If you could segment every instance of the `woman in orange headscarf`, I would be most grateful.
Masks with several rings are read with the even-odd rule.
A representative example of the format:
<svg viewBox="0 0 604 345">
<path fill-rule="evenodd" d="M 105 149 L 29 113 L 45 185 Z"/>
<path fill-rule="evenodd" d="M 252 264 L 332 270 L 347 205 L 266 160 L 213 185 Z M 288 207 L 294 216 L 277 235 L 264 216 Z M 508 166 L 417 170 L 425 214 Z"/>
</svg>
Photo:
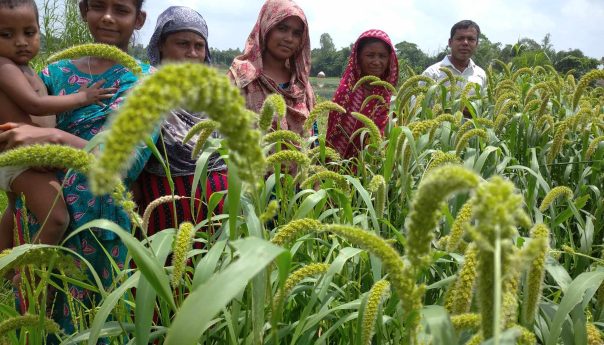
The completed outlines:
<svg viewBox="0 0 604 345">
<path fill-rule="evenodd" d="M 303 125 L 314 105 L 314 94 L 309 82 L 310 64 L 310 44 L 307 21 L 304 13 L 300 7 L 291 0 L 267 0 L 261 9 L 257 21 L 248 38 L 243 54 L 235 58 L 228 72 L 228 76 L 236 86 L 242 90 L 248 109 L 259 112 L 266 97 L 271 94 L 278 93 L 284 97 L 287 107 L 287 113 L 280 123 L 280 129 L 288 129 L 302 135 L 304 134 Z"/>
</svg>

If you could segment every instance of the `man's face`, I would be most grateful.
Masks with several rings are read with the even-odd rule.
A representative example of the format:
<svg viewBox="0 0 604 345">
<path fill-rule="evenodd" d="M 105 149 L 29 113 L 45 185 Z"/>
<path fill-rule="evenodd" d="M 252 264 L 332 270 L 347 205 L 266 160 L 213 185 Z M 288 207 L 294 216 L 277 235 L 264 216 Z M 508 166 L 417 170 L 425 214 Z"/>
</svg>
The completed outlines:
<svg viewBox="0 0 604 345">
<path fill-rule="evenodd" d="M 478 33 L 476 29 L 472 27 L 464 29 L 457 29 L 453 37 L 449 39 L 449 46 L 451 50 L 451 55 L 453 59 L 459 62 L 467 63 L 474 53 L 478 45 Z"/>
</svg>

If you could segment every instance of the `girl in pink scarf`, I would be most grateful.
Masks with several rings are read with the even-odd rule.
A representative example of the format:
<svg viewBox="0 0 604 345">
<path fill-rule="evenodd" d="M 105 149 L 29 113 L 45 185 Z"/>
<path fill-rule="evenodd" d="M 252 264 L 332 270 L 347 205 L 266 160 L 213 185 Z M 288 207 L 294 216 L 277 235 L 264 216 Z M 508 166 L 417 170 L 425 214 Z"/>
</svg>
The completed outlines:
<svg viewBox="0 0 604 345">
<path fill-rule="evenodd" d="M 369 30 L 361 34 L 354 44 L 348 64 L 332 102 L 337 103 L 346 109 L 346 114 L 341 114 L 333 111 L 329 114 L 326 138 L 327 144 L 339 152 L 343 158 L 355 157 L 362 147 L 359 136 L 352 137 L 353 133 L 362 127 L 362 123 L 352 116 L 351 112 L 359 112 L 371 118 L 380 130 L 382 135 L 388 120 L 389 104 L 391 97 L 391 92 L 386 88 L 379 86 L 372 87 L 367 84 L 352 91 L 354 86 L 360 78 L 369 75 L 377 76 L 395 86 L 398 79 L 398 63 L 394 48 L 388 35 L 380 30 Z M 363 102 L 369 95 L 381 95 L 387 104 L 375 99 L 369 102 L 364 108 L 360 109 Z"/>
<path fill-rule="evenodd" d="M 304 13 L 297 4 L 289 0 L 267 0 L 261 9 L 257 21 L 248 38 L 243 54 L 235 58 L 228 72 L 228 76 L 235 85 L 242 90 L 248 109 L 259 112 L 266 97 L 273 93 L 280 93 L 284 97 L 287 107 L 287 113 L 280 123 L 281 129 L 288 129 L 304 136 L 303 125 L 314 105 L 314 94 L 309 82 L 310 64 L 310 44 L 307 21 Z"/>
</svg>

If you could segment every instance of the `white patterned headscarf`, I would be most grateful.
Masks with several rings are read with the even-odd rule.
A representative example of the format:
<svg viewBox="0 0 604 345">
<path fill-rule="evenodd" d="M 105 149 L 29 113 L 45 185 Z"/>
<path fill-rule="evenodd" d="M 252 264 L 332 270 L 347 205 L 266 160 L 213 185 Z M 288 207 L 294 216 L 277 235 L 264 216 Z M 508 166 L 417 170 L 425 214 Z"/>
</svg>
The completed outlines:
<svg viewBox="0 0 604 345">
<path fill-rule="evenodd" d="M 147 52 L 151 65 L 156 66 L 160 64 L 161 60 L 159 48 L 162 41 L 168 34 L 177 32 L 190 31 L 198 34 L 203 37 L 206 42 L 206 48 L 205 63 L 210 63 L 211 59 L 208 41 L 208 27 L 203 17 L 197 12 L 189 7 L 181 6 L 171 6 L 159 15 L 154 33 L 151 38 L 147 48 Z"/>
</svg>

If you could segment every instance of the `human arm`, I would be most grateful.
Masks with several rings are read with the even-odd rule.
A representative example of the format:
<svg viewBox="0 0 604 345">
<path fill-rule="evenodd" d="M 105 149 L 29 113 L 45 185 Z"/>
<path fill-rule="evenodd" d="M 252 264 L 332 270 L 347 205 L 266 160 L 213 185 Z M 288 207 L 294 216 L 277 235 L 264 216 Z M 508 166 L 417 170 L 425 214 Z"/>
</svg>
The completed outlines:
<svg viewBox="0 0 604 345">
<path fill-rule="evenodd" d="M 104 82 L 103 80 L 97 82 L 89 87 L 83 86 L 77 93 L 60 96 L 42 96 L 37 93 L 25 76 L 21 68 L 8 59 L 0 57 L 0 90 L 10 98 L 17 106 L 30 115 L 41 116 L 63 112 L 91 104 L 100 102 L 103 99 L 107 99 L 112 97 L 116 90 L 115 88 L 101 88 Z"/>
<path fill-rule="evenodd" d="M 0 151 L 2 151 L 20 146 L 38 144 L 58 144 L 71 146 L 77 148 L 84 148 L 88 141 L 56 128 L 43 128 L 26 124 L 10 122 L 0 125 Z"/>
</svg>

